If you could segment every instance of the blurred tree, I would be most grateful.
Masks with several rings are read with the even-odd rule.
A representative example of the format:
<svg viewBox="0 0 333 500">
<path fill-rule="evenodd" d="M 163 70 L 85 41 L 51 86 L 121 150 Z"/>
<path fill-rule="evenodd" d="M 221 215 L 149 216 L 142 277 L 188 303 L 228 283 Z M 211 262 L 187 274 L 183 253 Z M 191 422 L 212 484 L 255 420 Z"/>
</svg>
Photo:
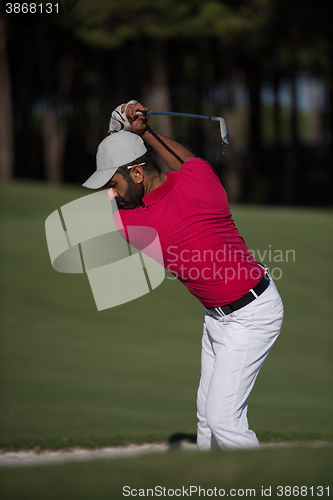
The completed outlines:
<svg viewBox="0 0 333 500">
<path fill-rule="evenodd" d="M 9 179 L 13 177 L 14 173 L 14 144 L 13 121 L 12 99 L 11 80 L 7 56 L 6 20 L 3 15 L 3 0 L 0 0 L 0 175 L 2 179 Z"/>
<path fill-rule="evenodd" d="M 72 11 L 71 15 L 64 17 L 59 20 L 60 25 L 73 31 L 76 37 L 90 46 L 114 51 L 128 45 L 129 41 L 136 44 L 138 40 L 150 39 L 150 44 L 144 48 L 146 55 L 138 54 L 137 60 L 130 67 L 126 52 L 122 53 L 127 60 L 126 71 L 122 74 L 115 66 L 114 77 L 118 79 L 136 79 L 138 66 L 143 65 L 149 60 L 149 66 L 142 69 L 146 77 L 141 89 L 146 105 L 151 109 L 170 110 L 171 101 L 168 80 L 167 48 L 165 40 L 170 37 L 171 16 L 168 4 L 176 18 L 180 16 L 179 7 L 179 2 L 162 0 L 152 3 L 145 0 L 124 0 L 120 3 L 116 0 L 110 0 L 106 2 L 102 0 L 97 0 L 93 2 L 82 2 Z M 167 118 L 158 118 L 160 131 L 166 135 L 172 136 L 171 120 Z"/>
<path fill-rule="evenodd" d="M 63 176 L 62 169 L 64 154 L 66 135 L 66 123 L 64 119 L 63 112 L 66 101 L 69 95 L 72 81 L 73 65 L 71 54 L 67 46 L 65 53 L 58 55 L 57 70 L 55 73 L 52 67 L 54 61 L 51 56 L 51 51 L 52 45 L 48 38 L 50 36 L 48 23 L 40 27 L 38 31 L 38 41 L 37 46 L 39 54 L 40 66 L 39 65 L 40 72 L 39 76 L 43 99 L 42 125 L 43 149 L 46 179 L 53 184 L 61 183 Z"/>
<path fill-rule="evenodd" d="M 266 42 L 271 54 L 266 53 L 262 62 L 265 73 L 271 77 L 274 82 L 275 92 L 277 92 L 279 80 L 283 74 L 289 76 L 291 85 L 290 145 L 284 164 L 282 191 L 279 198 L 286 203 L 298 203 L 302 196 L 302 172 L 304 168 L 299 133 L 299 97 L 297 93 L 297 76 L 303 71 L 316 74 L 325 81 L 332 90 L 332 82 L 328 75 L 332 66 L 331 43 L 331 36 L 332 24 L 328 2 L 321 3 L 319 9 L 310 1 L 295 0 L 291 3 L 287 0 L 271 0 L 271 14 L 268 25 L 268 35 Z M 277 96 L 275 100 L 275 129 L 276 151 L 275 159 L 281 163 L 281 135 L 279 106 Z"/>
<path fill-rule="evenodd" d="M 142 91 L 143 101 L 148 108 L 152 110 L 158 110 L 171 111 L 171 98 L 168 72 L 167 48 L 165 40 L 161 39 L 155 39 L 152 44 L 152 56 L 150 68 L 151 72 L 151 78 L 144 83 Z M 170 116 L 156 116 L 154 119 L 160 132 L 166 136 L 173 137 L 172 120 Z"/>
<path fill-rule="evenodd" d="M 60 19 L 59 24 L 73 31 L 76 37 L 91 46 L 113 50 L 139 39 L 147 39 L 151 41 L 151 47 L 146 48 L 149 64 L 143 93 L 146 105 L 152 109 L 169 110 L 171 103 L 170 87 L 167 82 L 170 68 L 181 55 L 196 58 L 195 70 L 190 83 L 196 95 L 192 112 L 204 115 L 204 96 L 210 74 L 207 63 L 211 60 L 209 52 L 211 45 L 206 42 L 221 40 L 230 51 L 237 50 L 241 53 L 244 46 L 248 48 L 243 59 L 251 69 L 244 68 L 250 92 L 250 133 L 249 142 L 251 162 L 251 170 L 257 170 L 260 162 L 261 139 L 260 130 L 260 97 L 261 69 L 257 61 L 259 55 L 251 53 L 263 42 L 269 11 L 268 7 L 271 0 L 239 0 L 235 2 L 212 0 L 204 2 L 200 0 L 157 0 L 153 4 L 147 0 L 123 0 L 120 4 L 119 0 L 95 0 L 95 2 L 82 2 L 67 16 Z M 193 125 L 193 140 L 198 155 L 203 155 L 203 124 L 199 121 Z M 167 135 L 172 135 L 171 122 L 163 118 L 159 124 L 159 130 Z M 239 180 L 239 167 L 235 174 L 230 171 L 235 187 L 233 201 L 240 198 L 241 189 L 235 185 Z M 170 61 L 168 66 L 167 49 L 174 40 L 178 42 L 179 50 L 170 54 Z M 188 40 L 192 43 L 192 54 L 187 54 L 179 48 Z M 232 75 L 234 69 L 223 62 L 227 75 Z M 134 68 L 129 68 L 128 74 L 132 77 Z M 261 33 L 255 38 L 252 33 Z M 184 74 L 180 74 L 179 79 L 184 78 Z M 238 58 L 227 58 L 234 61 Z"/>
<path fill-rule="evenodd" d="M 332 83 L 327 75 L 332 73 L 330 38 L 331 22 L 328 12 L 313 5 L 308 1 L 264 0 L 157 0 L 152 3 L 146 0 L 81 0 L 72 11 L 35 32 L 40 41 L 31 51 L 38 51 L 39 56 L 35 68 L 39 74 L 38 89 L 32 99 L 45 104 L 40 122 L 44 131 L 44 148 L 48 179 L 61 180 L 60 168 L 64 154 L 67 171 L 70 163 L 65 138 L 75 141 L 75 155 L 85 154 L 86 169 L 90 169 L 98 142 L 106 130 L 111 107 L 130 97 L 140 99 L 152 109 L 184 111 L 225 116 L 233 139 L 222 164 L 228 166 L 223 174 L 232 201 L 242 200 L 259 202 L 284 200 L 289 203 L 301 200 L 304 174 L 304 149 L 299 136 L 299 106 L 296 81 L 299 71 L 307 70 L 324 79 L 329 87 L 332 100 Z M 214 159 L 218 154 L 206 122 L 202 120 L 184 121 L 176 119 L 172 124 L 177 127 L 177 135 L 198 154 Z M 263 125 L 267 126 L 267 116 L 263 114 L 262 89 L 264 79 L 272 81 L 274 90 L 274 154 L 269 152 L 262 135 Z M 286 76 L 292 84 L 292 105 L 288 112 L 290 129 L 288 151 L 284 142 L 286 123 L 279 98 L 281 78 Z M 172 135 L 171 120 L 155 117 L 159 122 L 156 126 L 167 135 Z M 14 44 L 12 66 L 18 78 L 20 66 L 28 66 L 24 57 L 15 58 Z M 16 94 L 25 95 L 16 116 L 25 110 L 29 89 L 20 90 L 13 79 Z M 66 104 L 74 107 L 72 120 L 66 118 Z M 245 88 L 241 114 L 239 92 Z M 29 84 L 38 77 L 29 75 Z M 35 113 L 33 126 L 37 129 Z M 247 130 L 241 124 L 247 122 Z"/>
</svg>

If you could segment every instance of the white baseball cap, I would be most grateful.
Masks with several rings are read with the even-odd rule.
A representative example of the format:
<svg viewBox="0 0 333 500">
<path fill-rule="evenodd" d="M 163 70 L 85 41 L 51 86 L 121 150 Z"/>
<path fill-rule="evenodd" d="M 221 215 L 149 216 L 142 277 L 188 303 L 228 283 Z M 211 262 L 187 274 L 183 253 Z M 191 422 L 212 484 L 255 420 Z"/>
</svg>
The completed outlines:
<svg viewBox="0 0 333 500">
<path fill-rule="evenodd" d="M 125 131 L 120 131 L 118 132 L 114 132 L 103 140 L 98 147 L 96 157 L 96 162 L 97 166 L 96 170 L 82 186 L 92 189 L 98 189 L 104 186 L 113 176 L 118 168 L 134 161 L 144 155 L 148 151 L 142 139 L 137 135 L 133 133 Z"/>
</svg>

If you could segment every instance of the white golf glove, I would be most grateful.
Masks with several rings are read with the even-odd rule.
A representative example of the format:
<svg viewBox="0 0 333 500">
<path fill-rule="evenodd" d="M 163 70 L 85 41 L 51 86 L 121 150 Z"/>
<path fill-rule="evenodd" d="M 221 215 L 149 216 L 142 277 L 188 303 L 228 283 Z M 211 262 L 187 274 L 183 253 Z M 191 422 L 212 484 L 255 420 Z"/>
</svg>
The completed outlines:
<svg viewBox="0 0 333 500">
<path fill-rule="evenodd" d="M 123 104 L 118 106 L 112 113 L 109 125 L 109 129 L 108 133 L 124 130 L 125 131 L 130 131 L 132 130 L 132 126 L 128 119 L 126 115 L 126 110 L 128 105 L 131 104 L 135 104 L 139 101 L 134 100 L 130 100 L 126 105 L 124 112 L 121 112 L 121 107 L 122 109 Z"/>
</svg>

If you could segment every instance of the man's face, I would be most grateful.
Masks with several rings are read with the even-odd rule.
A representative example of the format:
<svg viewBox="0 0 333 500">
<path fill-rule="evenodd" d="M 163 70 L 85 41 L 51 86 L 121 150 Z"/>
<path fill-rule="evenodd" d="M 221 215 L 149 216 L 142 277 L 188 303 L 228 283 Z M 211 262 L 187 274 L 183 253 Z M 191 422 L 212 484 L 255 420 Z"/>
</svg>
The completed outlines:
<svg viewBox="0 0 333 500">
<path fill-rule="evenodd" d="M 125 209 L 132 209 L 142 205 L 142 199 L 144 195 L 144 188 L 143 183 L 139 183 L 134 182 L 130 174 L 128 181 L 119 173 L 115 173 L 111 180 L 110 180 L 106 186 L 111 192 L 109 197 L 111 198 L 114 197 L 117 203 L 118 208 Z"/>
</svg>

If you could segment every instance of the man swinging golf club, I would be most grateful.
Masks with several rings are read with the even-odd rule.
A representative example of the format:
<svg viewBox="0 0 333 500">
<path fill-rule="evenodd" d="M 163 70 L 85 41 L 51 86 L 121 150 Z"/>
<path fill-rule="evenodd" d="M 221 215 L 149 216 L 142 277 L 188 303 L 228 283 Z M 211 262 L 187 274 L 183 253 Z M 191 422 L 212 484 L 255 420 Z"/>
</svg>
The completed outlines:
<svg viewBox="0 0 333 500">
<path fill-rule="evenodd" d="M 201 376 L 197 397 L 198 435 L 197 439 L 198 449 L 205 450 L 217 445 L 223 449 L 260 447 L 254 432 L 249 429 L 247 417 L 248 398 L 260 369 L 280 331 L 283 319 L 283 305 L 275 285 L 267 270 L 253 259 L 235 226 L 229 209 L 227 196 L 212 166 L 204 160 L 196 157 L 182 145 L 152 130 L 148 124 L 148 115 L 142 115 L 143 105 L 131 100 L 127 105 L 121 105 L 112 114 L 110 125 L 111 134 L 99 146 L 97 154 L 97 171 L 82 185 L 92 189 L 108 187 L 110 197 L 115 197 L 119 210 L 114 214 L 120 216 L 123 226 L 144 226 L 154 228 L 158 233 L 163 254 L 164 266 L 179 279 L 206 309 L 202 342 Z M 148 154 L 145 143 L 152 147 L 168 166 L 172 172 L 162 172 Z"/>
</svg>

